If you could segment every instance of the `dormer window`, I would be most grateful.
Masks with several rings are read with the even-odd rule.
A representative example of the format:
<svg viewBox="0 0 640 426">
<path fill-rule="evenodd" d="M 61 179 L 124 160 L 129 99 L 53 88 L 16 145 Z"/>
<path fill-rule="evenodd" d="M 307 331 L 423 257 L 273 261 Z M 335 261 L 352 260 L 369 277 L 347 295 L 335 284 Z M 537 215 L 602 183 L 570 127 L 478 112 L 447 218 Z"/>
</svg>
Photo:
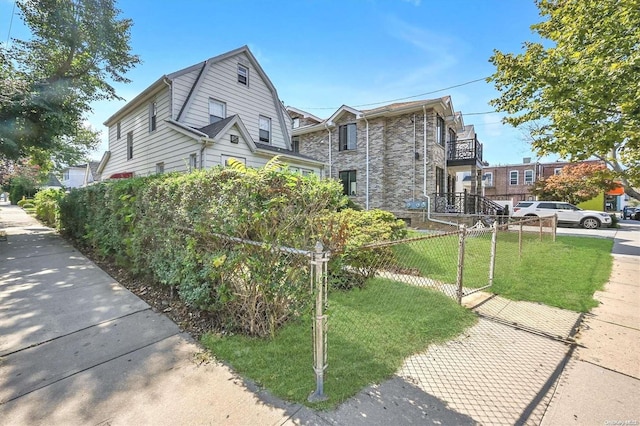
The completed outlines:
<svg viewBox="0 0 640 426">
<path fill-rule="evenodd" d="M 292 127 L 294 128 L 298 128 L 300 125 L 300 121 L 299 117 L 294 117 L 292 121 Z"/>
<path fill-rule="evenodd" d="M 246 67 L 240 64 L 238 64 L 237 73 L 237 79 L 238 83 L 248 86 L 249 73 L 249 69 Z"/>
</svg>

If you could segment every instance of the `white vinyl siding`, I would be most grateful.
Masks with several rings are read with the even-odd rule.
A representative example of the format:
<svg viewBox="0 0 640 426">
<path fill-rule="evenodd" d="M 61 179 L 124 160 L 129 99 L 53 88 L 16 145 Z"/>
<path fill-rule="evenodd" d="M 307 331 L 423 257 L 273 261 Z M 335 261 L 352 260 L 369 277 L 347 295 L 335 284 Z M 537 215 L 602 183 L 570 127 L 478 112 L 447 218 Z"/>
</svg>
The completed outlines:
<svg viewBox="0 0 640 426">
<path fill-rule="evenodd" d="M 127 160 L 127 137 L 116 138 L 116 126 L 111 126 L 109 137 L 109 148 L 111 156 L 106 166 L 101 178 L 106 179 L 115 173 L 132 172 L 137 176 L 143 176 L 156 173 L 156 164 L 164 163 L 164 172 L 183 171 L 188 171 L 190 155 L 201 147 L 197 141 L 172 129 L 165 125 L 159 125 L 154 133 L 149 133 L 148 123 L 149 105 L 143 104 L 127 116 L 121 119 L 121 131 L 123 136 L 133 132 L 133 159 Z M 160 124 L 169 118 L 169 87 L 156 96 L 157 108 L 157 123 Z"/>
<path fill-rule="evenodd" d="M 259 73 L 253 67 L 243 52 L 239 54 L 212 64 L 205 70 L 196 91 L 192 94 L 192 98 L 181 119 L 185 124 L 196 128 L 204 127 L 209 124 L 209 98 L 222 99 L 226 104 L 226 116 L 239 115 L 254 141 L 258 142 L 259 126 L 259 121 L 257 117 L 261 115 L 272 118 L 271 125 L 271 146 L 286 148 L 288 140 L 285 130 L 281 128 L 281 121 L 282 107 L 279 100 L 275 98 L 276 94 L 271 92 L 265 81 L 261 79 Z M 237 66 L 239 62 L 249 69 L 250 82 L 248 88 L 237 83 Z M 285 118 L 285 125 L 290 124 Z"/>
<path fill-rule="evenodd" d="M 182 108 L 185 101 L 201 69 L 199 68 L 175 78 L 172 83 L 173 91 L 173 119 L 177 119 L 178 114 Z"/>
<path fill-rule="evenodd" d="M 232 157 L 240 159 L 245 159 L 245 166 L 255 168 L 264 166 L 275 154 L 252 153 L 246 141 L 234 125 L 226 134 L 220 136 L 219 141 L 209 148 L 205 150 L 206 161 L 207 167 L 221 166 L 224 165 L 222 158 Z M 307 163 L 294 161 L 288 158 L 281 160 L 293 167 L 303 168 L 318 175 L 321 175 L 321 170 L 319 166 L 312 166 Z M 238 137 L 238 143 L 231 142 L 231 136 Z"/>
</svg>

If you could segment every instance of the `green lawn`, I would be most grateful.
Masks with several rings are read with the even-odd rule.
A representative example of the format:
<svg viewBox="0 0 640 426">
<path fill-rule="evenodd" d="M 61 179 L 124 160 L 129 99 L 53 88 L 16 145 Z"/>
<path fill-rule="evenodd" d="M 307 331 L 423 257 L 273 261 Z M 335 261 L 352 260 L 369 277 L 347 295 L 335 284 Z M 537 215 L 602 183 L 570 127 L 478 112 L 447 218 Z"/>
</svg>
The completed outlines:
<svg viewBox="0 0 640 426">
<path fill-rule="evenodd" d="M 586 313 L 598 303 L 592 298 L 595 291 L 601 289 L 610 276 L 612 265 L 611 251 L 613 243 L 612 239 L 558 236 L 555 244 L 548 235 L 540 242 L 538 234 L 523 234 L 523 258 L 518 255 L 518 233 L 500 232 L 498 236 L 496 260 L 494 275 L 494 285 L 488 290 L 514 300 L 526 300 Z M 440 239 L 423 240 L 396 246 L 395 251 L 401 265 L 419 270 L 421 274 L 448 283 L 456 283 L 458 242 L 457 235 Z M 488 281 L 490 250 L 490 235 L 466 239 L 464 286 L 474 288 L 486 285 Z"/>
<path fill-rule="evenodd" d="M 429 344 L 448 340 L 458 335 L 475 322 L 475 315 L 459 306 L 450 298 L 431 290 L 382 279 L 372 279 L 365 288 L 348 291 L 334 291 L 329 294 L 328 325 L 328 367 L 325 379 L 325 394 L 330 398 L 326 402 L 315 404 L 315 408 L 332 407 L 354 395 L 367 385 L 380 382 L 396 372 L 406 357 L 426 348 Z M 272 340 L 231 336 L 220 337 L 210 334 L 203 337 L 202 342 L 218 359 L 225 360 L 238 372 L 270 390 L 274 394 L 287 400 L 307 404 L 307 397 L 315 388 L 315 377 L 312 367 L 312 352 L 310 315 L 286 326 Z"/>
</svg>

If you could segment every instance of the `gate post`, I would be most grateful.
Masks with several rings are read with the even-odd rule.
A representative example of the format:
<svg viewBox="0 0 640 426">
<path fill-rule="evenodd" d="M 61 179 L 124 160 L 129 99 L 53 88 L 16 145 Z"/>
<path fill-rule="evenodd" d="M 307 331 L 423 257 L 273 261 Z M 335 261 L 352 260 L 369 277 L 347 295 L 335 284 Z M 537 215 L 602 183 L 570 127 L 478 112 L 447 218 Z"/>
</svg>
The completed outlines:
<svg viewBox="0 0 640 426">
<path fill-rule="evenodd" d="M 311 255 L 310 267 L 311 277 L 311 286 L 312 294 L 315 293 L 315 307 L 314 320 L 312 324 L 314 368 L 316 379 L 316 389 L 308 398 L 309 402 L 325 401 L 327 397 L 324 393 L 324 373 L 327 367 L 327 317 L 324 312 L 327 301 L 327 265 L 329 258 L 328 253 L 324 252 L 322 243 L 318 241 L 315 246 L 315 250 Z"/>
<path fill-rule="evenodd" d="M 498 224 L 496 220 L 493 225 L 492 237 L 491 246 L 490 262 L 489 273 L 489 286 L 493 285 L 496 255 L 497 241 Z"/>
<path fill-rule="evenodd" d="M 460 305 L 462 304 L 463 290 L 463 283 L 464 261 L 465 244 L 466 234 L 467 230 L 464 224 L 460 226 L 459 235 L 459 249 L 458 258 L 457 281 L 457 300 Z"/>
</svg>

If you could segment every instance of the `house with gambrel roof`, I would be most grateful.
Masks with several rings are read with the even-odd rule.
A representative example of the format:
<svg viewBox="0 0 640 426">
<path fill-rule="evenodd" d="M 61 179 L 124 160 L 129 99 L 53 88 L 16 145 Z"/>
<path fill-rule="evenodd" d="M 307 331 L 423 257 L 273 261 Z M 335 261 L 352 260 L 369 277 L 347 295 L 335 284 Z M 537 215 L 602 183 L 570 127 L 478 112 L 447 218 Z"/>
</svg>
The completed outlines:
<svg viewBox="0 0 640 426">
<path fill-rule="evenodd" d="M 292 121 L 279 98 L 276 89 L 247 46 L 239 48 L 161 77 L 104 122 L 109 129 L 109 149 L 103 157 L 99 168 L 101 179 L 136 176 L 225 165 L 233 157 L 250 167 L 261 167 L 277 154 L 281 161 L 304 173 L 322 173 L 323 163 L 292 150 L 290 132 Z"/>
</svg>

